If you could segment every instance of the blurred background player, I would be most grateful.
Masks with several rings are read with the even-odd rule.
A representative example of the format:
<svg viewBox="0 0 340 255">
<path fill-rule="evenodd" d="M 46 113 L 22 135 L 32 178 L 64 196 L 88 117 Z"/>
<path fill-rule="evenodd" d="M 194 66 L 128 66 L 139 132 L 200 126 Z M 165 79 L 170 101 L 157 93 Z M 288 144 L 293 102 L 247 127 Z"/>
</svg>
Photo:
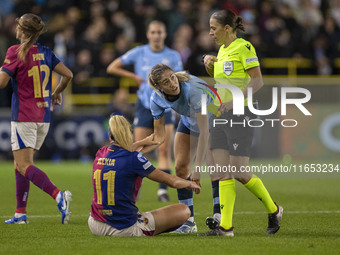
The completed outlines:
<svg viewBox="0 0 340 255">
<path fill-rule="evenodd" d="M 51 114 L 54 105 L 60 105 L 62 102 L 62 92 L 70 82 L 73 76 L 72 72 L 59 60 L 49 48 L 35 42 L 45 30 L 45 25 L 39 16 L 30 13 L 26 13 L 16 20 L 16 37 L 21 43 L 13 46 L 8 49 L 4 63 L 0 72 L 0 88 L 5 88 L 10 81 L 13 88 L 12 102 L 11 135 L 11 142 L 14 159 L 14 163 L 16 180 L 16 192 L 17 206 L 14 218 L 4 221 L 8 224 L 27 224 L 26 208 L 30 185 L 30 181 L 33 183 L 57 201 L 58 208 L 62 215 L 62 223 L 68 223 L 70 214 L 69 207 L 72 195 L 70 191 L 61 191 L 53 184 L 45 173 L 34 165 L 34 153 L 41 147 L 49 129 Z M 61 78 L 54 92 L 52 94 L 51 78 L 52 70 L 61 75 Z"/>
<path fill-rule="evenodd" d="M 136 109 L 134 121 L 134 136 L 136 142 L 152 134 L 153 130 L 153 118 L 150 109 L 150 100 L 152 89 L 148 86 L 147 79 L 149 72 L 153 66 L 159 63 L 167 64 L 176 71 L 181 71 L 183 68 L 180 56 L 177 52 L 166 47 L 164 43 L 167 35 L 165 25 L 159 21 L 152 21 L 148 26 L 146 35 L 149 42 L 147 45 L 139 46 L 125 53 L 122 57 L 116 59 L 108 66 L 107 71 L 108 73 L 120 76 L 130 77 L 135 79 L 139 87 L 137 94 L 139 99 L 136 103 Z M 158 168 L 167 173 L 170 173 L 171 165 L 171 140 L 174 129 L 175 116 L 169 109 L 165 114 L 165 123 L 166 133 L 164 142 L 158 149 Z M 166 185 L 159 184 L 158 197 L 159 201 L 169 201 Z M 134 65 L 134 73 L 123 69 L 123 67 L 129 65 Z"/>
<path fill-rule="evenodd" d="M 154 181 L 159 182 L 174 188 L 189 189 L 194 189 L 199 193 L 200 187 L 196 183 L 182 179 L 176 176 L 172 176 L 157 169 L 140 153 L 134 150 L 137 146 L 133 142 L 130 124 L 123 116 L 115 115 L 109 119 L 109 125 L 110 145 L 102 147 L 97 153 L 93 166 L 93 173 L 92 178 L 94 195 L 92 201 L 91 210 L 91 214 L 88 221 L 89 227 L 92 233 L 99 236 L 151 236 L 170 231 L 176 229 L 186 221 L 190 215 L 190 210 L 185 204 L 174 204 L 148 212 L 139 212 L 135 204 L 135 200 L 138 189 L 135 184 L 140 182 L 137 180 L 146 177 Z"/>
<path fill-rule="evenodd" d="M 176 175 L 183 179 L 190 179 L 190 169 L 192 161 L 194 161 L 194 166 L 202 166 L 207 155 L 207 166 L 213 163 L 209 161 L 213 158 L 209 152 L 209 115 L 201 115 L 201 102 L 202 94 L 208 95 L 209 88 L 206 86 L 204 81 L 194 76 L 181 72 L 175 73 L 169 66 L 162 64 L 158 64 L 151 69 L 148 80 L 150 85 L 154 90 L 152 94 L 150 104 L 151 110 L 154 120 L 154 140 L 162 142 L 165 138 L 165 119 L 164 114 L 166 110 L 170 108 L 181 115 L 181 118 L 176 132 L 174 146 L 175 163 Z M 189 206 L 191 213 L 190 218 L 175 232 L 182 233 L 188 233 L 197 232 L 197 228 L 194 220 L 193 191 L 185 189 L 177 189 L 179 202 Z M 218 193 L 218 177 L 212 175 L 213 198 L 214 204 L 214 217 L 220 219 L 220 209 Z M 200 185 L 200 176 L 198 174 L 191 179 Z M 211 103 L 213 99 L 207 96 L 207 104 Z M 150 147 L 143 150 L 151 150 L 157 146 L 149 146 Z"/>
<path fill-rule="evenodd" d="M 205 56 L 203 60 L 208 74 L 214 78 L 217 84 L 231 84 L 238 87 L 243 91 L 245 98 L 247 98 L 247 88 L 252 88 L 255 94 L 263 85 L 262 75 L 254 47 L 247 41 L 241 38 L 237 38 L 237 30 L 245 31 L 241 18 L 229 10 L 223 10 L 213 13 L 210 19 L 210 34 L 220 47 L 217 57 L 210 55 Z M 235 186 L 235 178 L 239 181 L 263 203 L 268 213 L 269 220 L 266 234 L 275 234 L 279 229 L 283 208 L 274 203 L 263 183 L 258 177 L 248 172 L 238 172 L 236 173 L 229 173 L 220 180 L 219 185 L 219 191 L 221 207 L 221 221 L 219 227 L 201 235 L 212 236 L 222 235 L 223 236 L 234 236 L 232 221 L 236 193 Z M 254 131 L 252 127 L 236 125 L 232 126 L 226 125 L 218 125 L 211 129 L 211 147 L 215 164 L 222 166 L 233 165 L 239 171 L 242 166 L 248 166 L 249 162 Z M 245 115 L 233 115 L 232 111 L 233 103 L 233 98 L 231 93 L 228 89 L 222 88 L 218 88 L 218 93 L 223 101 L 218 110 L 223 114 L 219 117 L 230 122 L 239 123 L 245 120 L 257 118 L 249 111 L 247 101 L 245 99 Z"/>
</svg>

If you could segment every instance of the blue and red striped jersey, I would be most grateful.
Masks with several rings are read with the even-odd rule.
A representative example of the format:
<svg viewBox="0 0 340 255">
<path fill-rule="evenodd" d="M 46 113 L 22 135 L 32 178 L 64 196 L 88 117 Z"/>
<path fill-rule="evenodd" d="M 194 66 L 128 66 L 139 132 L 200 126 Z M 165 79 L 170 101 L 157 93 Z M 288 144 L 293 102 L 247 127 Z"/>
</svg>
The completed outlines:
<svg viewBox="0 0 340 255">
<path fill-rule="evenodd" d="M 50 122 L 51 113 L 50 112 L 52 88 L 51 82 L 52 72 L 55 67 L 60 61 L 55 55 L 52 50 L 45 46 L 38 44 L 33 44 L 28 51 L 24 62 L 18 58 L 17 52 L 20 45 L 14 45 L 8 49 L 2 70 L 11 76 L 11 84 L 13 88 L 12 101 L 12 121 L 31 122 Z"/>
<path fill-rule="evenodd" d="M 138 209 L 135 203 L 137 194 L 142 182 L 142 178 L 154 171 L 154 166 L 141 154 L 137 152 L 131 152 L 115 145 L 105 146 L 98 150 L 93 166 L 92 181 L 94 194 L 91 207 L 91 216 L 98 220 L 106 223 L 118 229 L 124 229 L 129 227 L 136 223 Z"/>
</svg>

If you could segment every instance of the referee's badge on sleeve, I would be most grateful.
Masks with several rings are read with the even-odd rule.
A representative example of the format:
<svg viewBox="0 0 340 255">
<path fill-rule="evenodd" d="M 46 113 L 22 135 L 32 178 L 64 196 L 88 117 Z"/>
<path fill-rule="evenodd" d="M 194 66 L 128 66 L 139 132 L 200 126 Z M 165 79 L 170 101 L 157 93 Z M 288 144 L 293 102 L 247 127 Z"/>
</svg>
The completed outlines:
<svg viewBox="0 0 340 255">
<path fill-rule="evenodd" d="M 224 73 L 228 76 L 233 72 L 234 68 L 233 62 L 231 61 L 227 61 L 223 63 L 223 69 Z"/>
</svg>

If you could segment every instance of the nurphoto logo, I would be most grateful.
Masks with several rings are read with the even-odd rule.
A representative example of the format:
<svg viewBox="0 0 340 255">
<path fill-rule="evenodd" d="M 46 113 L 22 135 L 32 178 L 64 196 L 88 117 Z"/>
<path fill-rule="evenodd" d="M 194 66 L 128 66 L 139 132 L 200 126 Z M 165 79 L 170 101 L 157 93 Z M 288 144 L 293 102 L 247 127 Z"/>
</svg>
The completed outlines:
<svg viewBox="0 0 340 255">
<path fill-rule="evenodd" d="M 312 115 L 303 104 L 307 103 L 311 99 L 311 95 L 310 91 L 304 88 L 294 87 L 295 88 L 288 87 L 284 87 L 279 89 L 281 90 L 280 104 L 281 116 L 287 116 L 287 105 L 294 105 L 306 116 L 312 116 Z M 271 123 L 272 128 L 276 123 L 280 123 L 284 127 L 294 127 L 298 125 L 297 120 L 293 119 L 258 119 L 260 118 L 250 119 L 247 115 L 243 122 L 233 122 L 230 120 L 220 118 L 213 118 L 213 126 L 229 124 L 231 126 L 240 125 L 245 126 L 247 125 L 251 127 L 261 127 L 264 125 L 265 121 Z M 256 102 L 254 102 L 252 90 L 251 86 L 248 90 L 248 108 L 253 115 L 262 116 L 267 116 L 273 113 L 277 110 L 279 104 L 278 101 L 278 88 L 272 88 L 272 104 L 269 109 L 261 110 L 255 108 Z M 233 115 L 244 115 L 244 95 L 241 89 L 234 85 L 220 84 L 216 84 L 214 88 L 224 88 L 231 91 L 233 98 Z M 218 106 L 212 103 L 207 106 L 207 95 L 202 93 L 201 102 L 201 111 L 202 115 L 206 115 L 208 111 L 218 117 L 222 114 L 218 111 Z M 219 100 L 220 104 L 222 104 L 221 100 L 216 90 L 212 87 L 206 84 L 203 84 L 211 89 Z M 293 93 L 303 95 L 303 97 L 295 98 L 288 98 L 288 95 Z M 211 93 L 207 93 L 212 97 L 215 104 L 215 99 Z"/>
</svg>

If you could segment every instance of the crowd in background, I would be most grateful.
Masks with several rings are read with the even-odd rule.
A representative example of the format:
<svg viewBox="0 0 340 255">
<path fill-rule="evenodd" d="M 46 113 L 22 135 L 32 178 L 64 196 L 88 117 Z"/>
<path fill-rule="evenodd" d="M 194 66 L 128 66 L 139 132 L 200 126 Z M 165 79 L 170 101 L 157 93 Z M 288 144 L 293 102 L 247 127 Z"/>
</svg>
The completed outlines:
<svg viewBox="0 0 340 255">
<path fill-rule="evenodd" d="M 216 54 L 218 47 L 209 34 L 209 19 L 212 12 L 217 9 L 229 8 L 242 17 L 246 28 L 246 34 L 242 35 L 254 45 L 260 60 L 264 58 L 308 58 L 312 60 L 314 67 L 309 74 L 327 75 L 338 74 L 340 69 L 335 67 L 335 59 L 340 55 L 340 0 L 159 0 L 26 0 L 1 0 L 0 17 L 0 61 L 3 62 L 8 47 L 17 43 L 15 36 L 15 18 L 25 13 L 30 12 L 37 14 L 47 23 L 48 30 L 46 34 L 41 37 L 40 42 L 52 48 L 56 55 L 74 72 L 73 93 L 82 92 L 82 84 L 91 77 L 110 77 L 106 72 L 106 68 L 112 60 L 120 56 L 133 47 L 147 42 L 145 35 L 146 25 L 153 20 L 160 20 L 166 24 L 168 36 L 166 44 L 180 53 L 186 71 L 202 77 L 207 75 L 201 60 L 202 55 L 207 53 Z M 10 106 L 10 91 L 0 92 L 0 106 Z M 264 74 L 271 71 L 263 70 Z"/>
</svg>

